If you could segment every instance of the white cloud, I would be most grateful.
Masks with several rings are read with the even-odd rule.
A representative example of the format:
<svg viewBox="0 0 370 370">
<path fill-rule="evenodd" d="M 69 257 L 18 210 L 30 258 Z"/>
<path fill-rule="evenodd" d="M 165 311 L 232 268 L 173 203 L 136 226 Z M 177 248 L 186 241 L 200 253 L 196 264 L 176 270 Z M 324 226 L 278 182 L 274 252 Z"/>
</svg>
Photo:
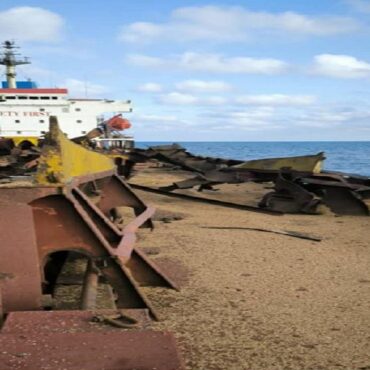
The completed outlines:
<svg viewBox="0 0 370 370">
<path fill-rule="evenodd" d="M 370 13 L 370 2 L 367 0 L 347 0 L 347 1 L 355 10 L 366 13 Z"/>
<path fill-rule="evenodd" d="M 187 52 L 182 54 L 166 58 L 153 57 L 140 54 L 131 54 L 126 58 L 126 62 L 137 66 L 148 67 L 179 69 L 193 71 L 216 73 L 231 73 L 260 74 L 278 74 L 286 72 L 290 66 L 285 62 L 277 59 L 265 58 L 264 59 L 245 57 L 227 57 L 217 54 L 201 53 Z"/>
<path fill-rule="evenodd" d="M 167 105 L 205 105 L 203 106 L 210 105 L 220 105 L 225 104 L 227 100 L 225 98 L 216 96 L 206 97 L 198 97 L 190 94 L 186 94 L 177 92 L 170 92 L 172 93 L 164 94 L 158 97 L 158 101 L 162 104 Z"/>
<path fill-rule="evenodd" d="M 162 67 L 166 65 L 166 61 L 165 60 L 158 57 L 154 57 L 141 54 L 131 54 L 126 57 L 126 61 L 131 64 L 134 65 L 145 67 Z"/>
<path fill-rule="evenodd" d="M 63 31 L 64 21 L 60 15 L 42 8 L 25 6 L 23 7 L 16 7 L 0 12 L 0 32 L 2 40 L 9 38 L 19 41 L 32 41 L 53 42 L 60 39 Z"/>
<path fill-rule="evenodd" d="M 339 104 L 335 104 L 333 105 L 325 106 L 317 105 L 309 108 L 296 111 L 287 112 L 279 119 L 284 119 L 284 117 L 291 127 L 298 126 L 305 127 L 329 129 L 337 128 L 339 125 L 343 128 L 351 128 L 355 129 L 363 124 L 368 125 L 370 117 L 370 107 L 362 107 L 360 108 L 355 106 L 349 107 L 344 107 Z"/>
<path fill-rule="evenodd" d="M 235 100 L 238 104 L 248 105 L 275 106 L 292 106 L 309 105 L 315 102 L 316 98 L 312 96 L 302 95 L 294 95 L 274 94 L 269 95 L 245 95 L 237 97 Z"/>
<path fill-rule="evenodd" d="M 273 107 L 259 107 L 255 108 L 245 111 L 236 111 L 229 113 L 230 123 L 244 126 L 247 125 L 271 125 L 271 118 L 275 115 L 275 111 Z"/>
<path fill-rule="evenodd" d="M 201 122 L 207 122 L 207 126 L 209 130 L 220 130 L 227 127 L 230 130 L 246 130 L 255 132 L 273 129 L 289 130 L 292 133 L 299 133 L 302 139 L 305 138 L 303 130 L 307 130 L 307 128 L 317 128 L 325 130 L 341 129 L 360 128 L 370 128 L 368 123 L 370 118 L 370 107 L 344 107 L 339 104 L 330 104 L 325 106 L 321 105 L 303 106 L 299 107 L 255 106 L 248 107 L 244 110 L 216 111 L 202 113 L 201 118 Z"/>
<path fill-rule="evenodd" d="M 227 99 L 223 97 L 219 96 L 213 96 L 205 98 L 200 98 L 198 104 L 205 105 L 215 105 L 222 106 L 222 105 L 227 103 Z"/>
<path fill-rule="evenodd" d="M 61 85 L 68 88 L 70 95 L 71 95 L 77 98 L 85 98 L 96 97 L 100 96 L 108 91 L 106 87 L 101 85 L 75 79 L 69 78 Z"/>
<path fill-rule="evenodd" d="M 269 129 L 267 130 L 278 128 L 281 126 L 276 118 L 278 113 L 274 107 L 252 107 L 244 110 L 218 111 L 207 114 L 202 114 L 201 122 L 207 122 L 205 127 L 203 123 L 203 128 L 208 129 L 208 131 L 228 130 L 233 130 L 227 132 L 230 134 L 235 132 L 236 129 L 239 132 L 244 130 L 251 131 L 259 131 Z"/>
<path fill-rule="evenodd" d="M 244 57 L 232 57 L 228 58 L 215 54 L 201 54 L 188 52 L 182 55 L 180 63 L 184 68 L 192 70 L 220 73 L 240 73 L 263 74 L 276 74 L 284 72 L 288 67 L 285 62 L 275 59 L 263 59 Z"/>
<path fill-rule="evenodd" d="M 189 94 L 184 94 L 176 92 L 172 92 L 164 95 L 161 95 L 158 100 L 163 104 L 176 105 L 185 105 L 196 104 L 198 98 L 194 96 Z"/>
<path fill-rule="evenodd" d="M 176 136 L 179 132 L 183 132 L 184 128 L 191 126 L 191 122 L 190 122 L 181 114 L 181 119 L 177 116 L 173 114 L 162 113 L 156 114 L 150 114 L 134 113 L 130 119 L 133 123 L 137 131 L 141 131 L 146 133 L 147 135 L 151 134 L 146 140 L 150 141 L 155 140 L 173 140 L 173 134 Z M 166 137 L 166 133 L 170 133 L 170 136 Z M 160 137 L 158 136 L 158 132 L 160 132 Z M 157 128 L 160 127 L 160 130 Z"/>
<path fill-rule="evenodd" d="M 164 122 L 169 123 L 173 122 L 177 122 L 179 121 L 177 117 L 173 115 L 160 115 L 140 114 L 135 114 L 132 119 L 133 121 L 148 122 L 159 123 Z"/>
<path fill-rule="evenodd" d="M 221 81 L 212 81 L 192 80 L 185 80 L 187 81 L 183 81 L 176 84 L 176 88 L 181 91 L 200 92 L 223 92 L 228 91 L 232 89 L 231 85 L 225 82 Z"/>
<path fill-rule="evenodd" d="M 138 35 L 140 35 L 140 38 L 144 38 L 146 39 L 156 37 L 160 37 L 162 33 L 162 27 L 153 23 L 145 22 L 135 22 L 128 26 L 130 32 L 126 33 L 122 30 L 120 37 L 122 41 L 133 42 L 138 41 Z"/>
<path fill-rule="evenodd" d="M 223 106 L 200 106 L 196 105 L 197 109 L 189 109 L 189 105 L 173 107 L 162 107 L 161 112 L 131 118 L 138 130 L 142 129 L 149 135 L 146 140 L 163 140 L 164 131 L 166 140 L 194 140 L 194 132 L 196 132 L 196 140 L 311 140 L 356 139 L 361 139 L 359 132 L 366 131 L 367 136 L 370 131 L 369 121 L 370 117 L 370 106 L 344 105 L 338 102 L 326 102 L 300 106 L 253 106 L 239 107 L 231 105 Z M 159 138 L 157 128 L 159 123 L 162 130 Z"/>
<path fill-rule="evenodd" d="M 313 73 L 326 76 L 338 78 L 362 78 L 370 76 L 370 63 L 363 61 L 359 60 L 354 57 L 346 55 L 323 54 L 315 56 L 314 60 L 314 64 L 312 70 Z"/>
<path fill-rule="evenodd" d="M 168 39 L 179 41 L 207 40 L 216 41 L 243 41 L 259 33 L 267 33 L 274 34 L 281 32 L 287 35 L 308 35 L 321 36 L 348 33 L 361 27 L 357 21 L 349 17 L 329 16 L 310 16 L 293 12 L 272 13 L 251 11 L 244 7 L 236 6 L 227 7 L 217 6 L 194 6 L 175 9 L 170 15 L 169 21 L 162 23 L 136 22 L 122 28 L 120 35 L 122 41 L 135 43 L 139 42 L 162 41 Z"/>
<path fill-rule="evenodd" d="M 144 92 L 155 93 L 160 92 L 162 91 L 162 87 L 160 84 L 156 83 L 146 83 L 139 86 L 138 86 L 136 90 L 140 92 Z"/>
</svg>

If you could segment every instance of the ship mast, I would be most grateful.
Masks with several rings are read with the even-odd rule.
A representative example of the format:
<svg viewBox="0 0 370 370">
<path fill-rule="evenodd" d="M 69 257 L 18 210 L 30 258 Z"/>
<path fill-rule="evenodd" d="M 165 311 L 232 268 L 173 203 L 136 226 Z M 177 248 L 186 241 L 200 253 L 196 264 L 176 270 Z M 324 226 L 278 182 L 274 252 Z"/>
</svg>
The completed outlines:
<svg viewBox="0 0 370 370">
<path fill-rule="evenodd" d="M 6 75 L 8 86 L 8 88 L 16 88 L 16 73 L 15 68 L 17 65 L 30 64 L 30 62 L 26 56 L 24 59 L 17 59 L 18 54 L 13 51 L 18 48 L 15 45 L 13 41 L 6 41 L 2 44 L 3 52 L 0 56 L 0 65 L 6 65 Z"/>
</svg>

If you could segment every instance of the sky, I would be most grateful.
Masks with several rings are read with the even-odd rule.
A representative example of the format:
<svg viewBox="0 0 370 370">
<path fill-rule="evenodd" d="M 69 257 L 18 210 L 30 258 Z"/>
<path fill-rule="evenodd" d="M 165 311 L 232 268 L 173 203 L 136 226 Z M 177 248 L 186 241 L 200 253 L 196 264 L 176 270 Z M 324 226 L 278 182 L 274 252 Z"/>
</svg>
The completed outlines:
<svg viewBox="0 0 370 370">
<path fill-rule="evenodd" d="M 18 79 L 32 78 L 42 87 L 68 87 L 71 97 L 132 100 L 134 111 L 126 115 L 133 125 L 131 132 L 137 141 L 301 141 L 370 140 L 370 0 L 301 0 L 187 1 L 139 0 L 133 1 L 111 0 L 24 0 L 0 0 L 0 40 L 13 39 L 20 46 L 22 54 L 31 58 L 32 64 L 18 68 Z"/>
</svg>

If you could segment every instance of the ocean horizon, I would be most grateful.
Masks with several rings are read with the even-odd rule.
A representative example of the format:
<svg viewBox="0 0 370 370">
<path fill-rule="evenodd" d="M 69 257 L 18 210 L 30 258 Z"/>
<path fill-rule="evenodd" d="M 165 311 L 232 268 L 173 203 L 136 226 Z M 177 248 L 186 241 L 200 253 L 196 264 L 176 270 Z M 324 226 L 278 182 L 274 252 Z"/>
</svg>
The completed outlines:
<svg viewBox="0 0 370 370">
<path fill-rule="evenodd" d="M 229 158 L 241 160 L 248 160 L 266 158 L 295 156 L 302 155 L 315 154 L 319 152 L 325 152 L 324 170 L 338 171 L 366 176 L 370 176 L 370 141 L 245 141 L 241 142 L 215 141 L 210 142 L 206 141 L 175 141 L 179 144 L 195 155 Z M 146 148 L 150 146 L 168 144 L 174 143 L 169 141 L 140 141 L 135 143 L 138 148 Z"/>
</svg>

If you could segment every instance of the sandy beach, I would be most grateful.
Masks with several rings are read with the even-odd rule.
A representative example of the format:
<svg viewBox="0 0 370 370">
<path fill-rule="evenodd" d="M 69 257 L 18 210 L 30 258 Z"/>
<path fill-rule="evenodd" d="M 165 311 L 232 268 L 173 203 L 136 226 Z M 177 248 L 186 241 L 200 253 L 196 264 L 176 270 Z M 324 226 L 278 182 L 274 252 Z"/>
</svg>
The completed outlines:
<svg viewBox="0 0 370 370">
<path fill-rule="evenodd" d="M 154 232 L 143 230 L 140 235 L 139 246 L 151 256 L 180 286 L 180 292 L 156 288 L 145 289 L 163 320 L 152 325 L 154 329 L 174 331 L 178 340 L 188 369 L 196 370 L 325 369 L 370 369 L 370 252 L 369 233 L 370 219 L 366 217 L 335 216 L 329 212 L 323 215 L 292 215 L 274 216 L 198 203 L 137 191 L 144 200 L 157 208 Z M 218 185 L 218 191 L 199 193 L 193 189 L 184 192 L 254 205 L 266 190 L 262 184 Z M 155 187 L 169 184 L 186 176 L 181 172 L 170 172 L 159 169 L 146 169 L 137 173 L 131 182 Z M 300 232 L 323 239 L 318 242 L 258 231 L 214 228 L 214 227 L 249 227 Z"/>
</svg>

